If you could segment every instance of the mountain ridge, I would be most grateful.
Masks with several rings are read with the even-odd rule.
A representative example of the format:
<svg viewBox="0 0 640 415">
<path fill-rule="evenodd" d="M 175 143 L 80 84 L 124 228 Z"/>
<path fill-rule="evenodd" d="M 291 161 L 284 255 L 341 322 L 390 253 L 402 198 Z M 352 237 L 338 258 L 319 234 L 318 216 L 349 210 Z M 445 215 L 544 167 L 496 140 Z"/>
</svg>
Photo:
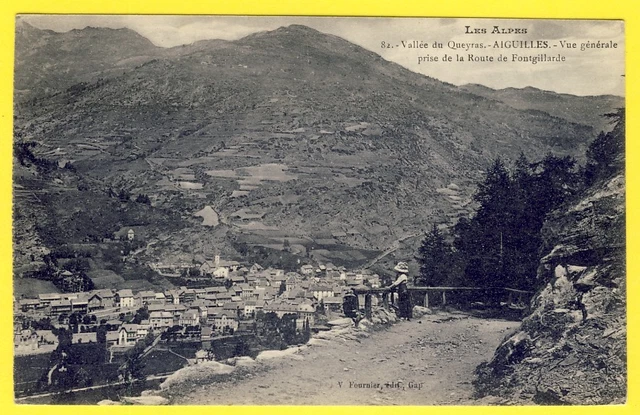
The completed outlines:
<svg viewBox="0 0 640 415">
<path fill-rule="evenodd" d="M 57 158 L 71 161 L 78 172 L 94 182 L 150 196 L 154 207 L 180 211 L 191 227 L 176 243 L 168 242 L 164 252 L 182 252 L 185 239 L 196 248 L 206 228 L 188 215 L 212 205 L 221 217 L 219 244 L 228 246 L 239 241 L 275 248 L 286 238 L 334 239 L 331 250 L 302 241 L 295 247 L 302 254 L 336 261 L 360 258 L 356 251 L 384 249 L 388 244 L 433 223 L 449 223 L 472 212 L 473 182 L 496 155 L 514 160 L 523 151 L 533 160 L 548 153 L 579 156 L 595 133 L 593 127 L 570 122 L 543 112 L 523 111 L 414 72 L 336 36 L 295 26 L 247 36 L 236 41 L 204 41 L 183 47 L 146 49 L 156 54 L 106 74 L 35 100 L 19 101 L 16 106 L 16 139 L 37 141 L 58 151 Z M 212 254 L 204 246 L 194 253 Z M 459 190 L 444 191 L 453 182 Z M 24 69 L 17 59 L 16 74 Z M 252 222 L 247 217 L 263 218 Z"/>
<path fill-rule="evenodd" d="M 513 108 L 525 110 L 529 109 L 542 111 L 568 121 L 591 126 L 597 131 L 610 131 L 612 127 L 604 115 L 624 106 L 624 97 L 612 95 L 594 95 L 580 96 L 541 89 L 530 86 L 519 88 L 510 87 L 499 89 L 495 89 L 476 84 L 467 84 L 460 87 L 462 89 L 483 97 L 505 103 Z"/>
</svg>

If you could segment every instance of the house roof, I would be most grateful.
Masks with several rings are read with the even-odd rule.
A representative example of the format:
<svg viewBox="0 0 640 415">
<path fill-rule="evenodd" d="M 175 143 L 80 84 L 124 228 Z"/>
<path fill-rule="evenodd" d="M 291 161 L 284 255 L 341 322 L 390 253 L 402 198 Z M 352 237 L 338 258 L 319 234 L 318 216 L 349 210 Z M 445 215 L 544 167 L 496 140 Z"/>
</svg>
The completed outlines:
<svg viewBox="0 0 640 415">
<path fill-rule="evenodd" d="M 333 288 L 328 286 L 320 285 L 313 285 L 308 289 L 311 291 L 333 291 Z"/>
<path fill-rule="evenodd" d="M 144 330 L 148 330 L 150 325 L 146 324 L 132 324 L 126 323 L 128 324 L 124 324 L 120 327 L 120 331 L 123 330 L 130 332 L 136 331 L 140 329 Z"/>
<path fill-rule="evenodd" d="M 137 226 L 126 226 L 121 228 L 117 231 L 113 233 L 114 237 L 122 237 L 126 235 L 131 231 L 135 233 L 139 233 L 142 228 L 141 228 Z"/>
<path fill-rule="evenodd" d="M 199 314 L 198 310 L 188 310 L 181 315 L 181 318 L 191 318 L 189 319 L 199 318 Z"/>
<path fill-rule="evenodd" d="M 299 288 L 294 288 L 286 292 L 286 297 L 292 299 L 298 297 L 303 297 L 305 293 L 305 292 L 303 289 Z"/>
<path fill-rule="evenodd" d="M 278 302 L 273 302 L 264 306 L 264 312 L 275 311 L 295 312 L 298 310 L 298 306 L 294 304 Z"/>
<path fill-rule="evenodd" d="M 146 291 L 142 291 L 137 294 L 140 297 L 155 297 L 156 293 L 152 291 L 148 290 Z"/>
<path fill-rule="evenodd" d="M 150 304 L 146 307 L 149 312 L 153 312 L 162 311 L 166 310 L 169 304 Z"/>
<path fill-rule="evenodd" d="M 337 297 L 333 296 L 331 297 L 324 297 L 323 300 L 325 304 L 340 304 L 342 303 L 342 299 L 341 297 Z"/>
<path fill-rule="evenodd" d="M 223 292 L 216 294 L 217 299 L 219 300 L 230 299 L 232 298 L 232 294 L 227 292 Z"/>
<path fill-rule="evenodd" d="M 71 301 L 69 300 L 55 300 L 51 302 L 51 307 L 57 307 L 66 306 L 70 307 L 71 305 Z"/>
<path fill-rule="evenodd" d="M 133 293 L 131 289 L 122 289 L 117 292 L 118 296 L 122 298 L 125 297 L 133 297 Z"/>
<path fill-rule="evenodd" d="M 41 300 L 57 300 L 61 299 L 61 298 L 60 294 L 50 293 L 46 293 L 44 294 L 39 294 L 38 297 Z"/>
<path fill-rule="evenodd" d="M 313 312 L 315 312 L 315 308 L 310 304 L 306 303 L 303 303 L 299 305 L 298 304 L 297 309 L 298 311 Z"/>
<path fill-rule="evenodd" d="M 91 296 L 91 293 L 89 292 L 81 292 L 77 294 L 76 298 L 77 300 L 81 300 L 88 301 Z"/>
<path fill-rule="evenodd" d="M 215 268 L 216 266 L 215 262 L 212 260 L 205 260 L 200 266 L 200 268 Z"/>
<path fill-rule="evenodd" d="M 95 298 L 99 299 L 101 302 L 103 299 L 103 297 L 98 293 L 94 293 L 94 294 L 90 296 L 88 301 L 90 301 L 94 299 Z"/>
<path fill-rule="evenodd" d="M 208 315 L 210 315 L 214 314 L 223 310 L 223 307 L 221 306 L 210 306 L 212 307 L 208 307 Z"/>
<path fill-rule="evenodd" d="M 77 305 L 87 305 L 88 303 L 88 301 L 87 300 L 77 299 L 72 299 L 74 300 L 70 300 L 72 304 L 72 305 L 76 306 Z"/>
<path fill-rule="evenodd" d="M 150 313 L 150 319 L 157 318 L 169 318 L 173 319 L 173 315 L 171 312 L 163 311 L 154 311 Z"/>
</svg>

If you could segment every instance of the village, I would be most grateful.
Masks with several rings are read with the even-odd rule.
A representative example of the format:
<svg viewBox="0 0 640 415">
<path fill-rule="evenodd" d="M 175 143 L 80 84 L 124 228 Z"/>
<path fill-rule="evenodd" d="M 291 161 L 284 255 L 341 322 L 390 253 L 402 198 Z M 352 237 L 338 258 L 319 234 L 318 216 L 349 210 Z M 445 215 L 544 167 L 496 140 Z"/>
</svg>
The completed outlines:
<svg viewBox="0 0 640 415">
<path fill-rule="evenodd" d="M 237 339 L 256 338 L 261 326 L 259 322 L 267 315 L 295 322 L 294 334 L 308 333 L 322 323 L 318 318 L 341 311 L 343 294 L 357 287 L 380 287 L 380 277 L 367 270 L 350 270 L 330 264 L 301 265 L 298 273 L 224 260 L 218 255 L 198 265 L 184 264 L 150 263 L 149 267 L 159 274 L 179 276 L 198 269 L 200 288 L 182 287 L 160 291 L 136 291 L 129 289 L 107 289 L 82 291 L 82 286 L 71 287 L 75 292 L 38 294 L 37 298 L 14 298 L 14 351 L 17 359 L 38 356 L 43 359 L 57 349 L 60 341 L 58 331 L 64 329 L 71 333 L 71 347 L 99 346 L 105 352 L 103 364 L 117 364 L 128 351 L 140 344 L 145 345 L 145 355 L 172 344 L 188 344 L 192 348 L 182 364 L 192 364 L 207 360 L 223 359 L 235 354 L 249 354 L 249 348 L 237 349 Z M 304 337 L 293 337 L 297 342 L 304 341 Z M 230 343 L 232 351 L 222 350 Z M 257 346 L 265 350 L 270 346 Z M 169 372 L 161 368 L 155 371 Z M 36 382 L 32 379 L 24 383 Z"/>
</svg>

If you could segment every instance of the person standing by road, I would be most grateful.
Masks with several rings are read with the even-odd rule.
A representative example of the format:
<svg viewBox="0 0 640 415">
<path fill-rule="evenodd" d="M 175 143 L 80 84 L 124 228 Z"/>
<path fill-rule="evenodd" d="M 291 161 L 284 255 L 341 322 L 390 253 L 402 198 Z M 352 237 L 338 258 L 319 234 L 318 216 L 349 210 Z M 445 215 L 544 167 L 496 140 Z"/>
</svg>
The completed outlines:
<svg viewBox="0 0 640 415">
<path fill-rule="evenodd" d="M 358 296 L 357 296 L 355 288 L 353 288 L 343 296 L 343 311 L 346 317 L 351 318 L 354 323 L 355 327 L 358 327 L 359 322 L 364 318 L 363 314 L 360 312 Z"/>
<path fill-rule="evenodd" d="M 412 308 L 410 294 L 407 287 L 408 275 L 409 270 L 408 265 L 404 262 L 399 262 L 394 269 L 396 272 L 396 279 L 389 287 L 389 289 L 398 293 L 398 313 L 400 318 L 409 321 L 412 316 Z"/>
</svg>

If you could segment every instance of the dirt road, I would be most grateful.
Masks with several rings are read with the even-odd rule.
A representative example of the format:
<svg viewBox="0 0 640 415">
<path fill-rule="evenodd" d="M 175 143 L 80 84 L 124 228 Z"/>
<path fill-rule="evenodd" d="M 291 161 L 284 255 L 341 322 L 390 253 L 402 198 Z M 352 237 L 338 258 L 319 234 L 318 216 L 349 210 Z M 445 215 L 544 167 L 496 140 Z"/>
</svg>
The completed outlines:
<svg viewBox="0 0 640 415">
<path fill-rule="evenodd" d="M 232 381 L 205 385 L 193 385 L 194 389 L 172 399 L 174 404 L 205 405 L 383 405 L 474 405 L 472 381 L 474 368 L 483 361 L 490 359 L 501 339 L 520 323 L 498 320 L 480 319 L 461 314 L 439 313 L 408 322 L 400 322 L 379 331 L 358 333 L 363 337 L 355 339 L 336 338 L 329 341 L 321 341 L 296 355 L 269 361 L 267 368 Z"/>
</svg>

